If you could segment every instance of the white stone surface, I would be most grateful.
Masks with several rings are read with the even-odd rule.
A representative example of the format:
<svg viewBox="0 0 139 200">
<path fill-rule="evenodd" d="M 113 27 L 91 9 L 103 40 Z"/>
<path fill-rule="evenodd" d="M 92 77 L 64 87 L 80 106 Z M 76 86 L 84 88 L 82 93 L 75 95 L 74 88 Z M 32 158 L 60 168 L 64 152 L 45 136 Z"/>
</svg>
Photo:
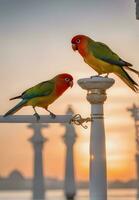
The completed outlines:
<svg viewBox="0 0 139 200">
<path fill-rule="evenodd" d="M 106 160 L 105 133 L 103 115 L 103 104 L 107 97 L 105 91 L 105 90 L 109 88 L 114 84 L 114 80 L 109 78 L 99 77 L 93 77 L 91 78 L 87 78 L 78 80 L 78 84 L 80 85 L 82 89 L 84 89 L 88 91 L 87 95 L 87 99 L 91 105 L 91 115 L 93 118 L 93 122 L 91 123 L 90 144 L 90 200 L 107 200 L 107 179 Z"/>
<path fill-rule="evenodd" d="M 74 144 L 76 141 L 77 136 L 75 130 L 74 126 L 71 124 L 66 123 L 65 125 L 64 123 L 65 129 L 65 133 L 63 137 L 64 142 L 66 146 L 66 150 L 65 167 L 65 173 L 64 188 L 64 192 L 67 199 L 74 199 L 74 198 L 76 194 L 75 174 L 74 169 Z M 70 106 L 66 114 L 71 114 L 73 115 L 74 113 L 71 108 Z"/>
<path fill-rule="evenodd" d="M 32 129 L 34 134 L 33 135 L 29 140 L 32 143 L 34 152 L 34 164 L 33 168 L 34 173 L 33 180 L 33 186 L 32 190 L 33 194 L 33 200 L 44 200 L 45 198 L 44 180 L 43 169 L 43 154 L 42 156 L 43 150 L 43 146 L 45 142 L 47 139 L 42 136 L 41 132 L 43 128 L 47 128 L 49 126 L 46 124 L 41 124 L 35 123 L 37 124 L 32 124 L 28 125 L 28 128 Z"/>
<path fill-rule="evenodd" d="M 6 117 L 0 116 L 0 123 L 37 123 L 36 118 L 35 116 L 31 115 L 10 115 L 12 116 L 8 116 Z M 40 121 L 39 119 L 38 123 L 66 123 L 70 122 L 71 118 L 72 120 L 72 115 L 57 115 L 55 119 L 51 118 L 51 116 L 44 115 L 40 115 Z"/>
<path fill-rule="evenodd" d="M 95 76 L 91 78 L 88 78 L 80 79 L 79 78 L 78 83 L 82 89 L 89 90 L 96 89 L 100 89 L 105 90 L 111 87 L 111 84 L 114 84 L 114 80 L 111 78 L 109 78 L 98 76 L 99 77 Z"/>
</svg>

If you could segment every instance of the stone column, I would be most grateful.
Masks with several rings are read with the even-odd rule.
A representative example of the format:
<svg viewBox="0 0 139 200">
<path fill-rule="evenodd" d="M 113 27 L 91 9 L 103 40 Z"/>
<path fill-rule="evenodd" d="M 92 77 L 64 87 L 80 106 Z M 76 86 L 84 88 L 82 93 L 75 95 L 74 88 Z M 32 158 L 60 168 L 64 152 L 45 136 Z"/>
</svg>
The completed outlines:
<svg viewBox="0 0 139 200">
<path fill-rule="evenodd" d="M 139 21 L 139 0 L 135 0 L 136 4 L 136 19 L 138 19 Z"/>
<path fill-rule="evenodd" d="M 42 156 L 43 146 L 47 139 L 42 136 L 41 133 L 42 128 L 47 128 L 48 126 L 49 125 L 45 125 L 37 123 L 36 124 L 32 124 L 28 125 L 28 129 L 29 128 L 33 129 L 34 133 L 34 135 L 28 140 L 33 144 L 34 154 L 34 169 L 33 186 L 33 200 L 44 200 L 45 198 L 44 178 L 43 171 L 43 158 Z"/>
<path fill-rule="evenodd" d="M 87 99 L 91 105 L 91 117 L 93 118 L 93 122 L 91 124 L 90 145 L 90 200 L 107 200 L 107 178 L 106 161 L 106 157 L 105 136 L 104 122 L 103 115 L 103 104 L 107 97 L 106 94 L 106 90 L 111 87 L 114 83 L 114 80 L 110 78 L 98 77 L 94 77 L 90 78 L 86 78 L 78 80 L 78 83 L 82 89 L 84 89 L 88 91 L 87 95 Z"/>
<path fill-rule="evenodd" d="M 74 126 L 72 124 L 66 123 L 64 125 L 66 129 L 64 136 L 63 135 L 64 142 L 66 146 L 66 151 L 65 168 L 65 175 L 64 188 L 64 192 L 67 199 L 73 200 L 76 194 L 75 173 L 74 175 L 74 158 L 73 147 L 77 137 Z M 74 112 L 70 106 L 69 107 L 66 113 L 67 114 L 72 114 L 72 116 Z"/>
<path fill-rule="evenodd" d="M 136 162 L 136 171 L 137 179 L 136 177 L 137 181 L 137 200 L 139 199 L 139 107 L 134 104 L 133 105 L 132 107 L 127 109 L 130 113 L 131 111 L 131 116 L 134 120 L 135 124 L 135 132 L 136 148 L 135 160 Z"/>
</svg>

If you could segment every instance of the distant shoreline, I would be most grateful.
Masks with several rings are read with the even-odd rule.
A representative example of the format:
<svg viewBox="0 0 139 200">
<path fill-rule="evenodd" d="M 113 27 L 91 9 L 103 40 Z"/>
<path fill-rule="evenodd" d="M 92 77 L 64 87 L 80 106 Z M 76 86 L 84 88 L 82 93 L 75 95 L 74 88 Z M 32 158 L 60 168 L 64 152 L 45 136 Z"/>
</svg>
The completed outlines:
<svg viewBox="0 0 139 200">
<path fill-rule="evenodd" d="M 33 181 L 32 178 L 26 178 L 17 170 L 15 170 L 11 172 L 11 174 L 7 177 L 0 177 L 0 191 L 11 190 L 32 190 Z M 133 179 L 125 182 L 120 180 L 110 181 L 108 183 L 108 188 L 111 189 L 135 189 L 139 188 L 139 181 Z M 64 188 L 64 180 L 60 180 L 56 178 L 48 177 L 44 177 L 44 181 L 45 189 L 48 190 L 60 190 Z M 87 181 L 77 181 L 76 184 L 77 189 L 88 189 L 89 187 L 89 182 Z"/>
</svg>

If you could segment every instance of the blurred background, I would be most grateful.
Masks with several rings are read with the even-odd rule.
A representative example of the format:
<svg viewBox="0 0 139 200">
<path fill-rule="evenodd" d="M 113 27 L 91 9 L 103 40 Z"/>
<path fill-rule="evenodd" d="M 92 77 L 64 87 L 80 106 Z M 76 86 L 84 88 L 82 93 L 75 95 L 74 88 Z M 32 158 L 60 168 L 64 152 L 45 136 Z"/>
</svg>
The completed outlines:
<svg viewBox="0 0 139 200">
<path fill-rule="evenodd" d="M 22 1 L 14 0 L 0 0 L 0 67 L 1 71 L 0 76 L 0 88 L 1 92 L 0 101 L 0 114 L 2 115 L 19 101 L 9 101 L 10 98 L 19 94 L 28 88 L 40 82 L 50 79 L 57 74 L 65 72 L 72 74 L 74 77 L 74 87 L 68 91 L 49 108 L 56 114 L 65 114 L 70 103 L 74 113 L 80 113 L 83 117 L 88 117 L 90 113 L 90 106 L 85 98 L 86 94 L 77 84 L 77 79 L 82 78 L 89 77 L 96 74 L 83 60 L 78 53 L 73 52 L 70 41 L 73 36 L 77 34 L 85 34 L 97 41 L 104 42 L 125 60 L 133 64 L 134 68 L 139 70 L 139 22 L 136 18 L 136 3 L 138 6 L 138 1 L 124 0 L 107 0 L 103 1 L 97 0 L 89 0 L 85 1 L 81 0 L 58 0 L 26 0 Z M 105 123 L 107 150 L 107 164 L 108 180 L 111 186 L 117 188 L 132 188 L 131 193 L 126 189 L 122 192 L 115 192 L 109 190 L 114 199 L 115 194 L 122 196 L 126 193 L 127 198 L 134 199 L 136 191 L 134 190 L 136 183 L 136 167 L 135 156 L 136 152 L 135 129 L 134 121 L 127 109 L 132 107 L 133 103 L 139 105 L 139 95 L 135 93 L 115 76 L 111 74 L 110 76 L 116 80 L 115 85 L 108 92 L 108 99 L 105 105 Z M 0 124 L 0 199 L 12 199 L 12 195 L 18 199 L 31 199 L 31 192 L 28 193 L 26 190 L 31 190 L 32 184 L 34 160 L 34 151 L 31 143 L 27 140 L 33 136 L 33 129 L 27 127 L 27 124 Z M 49 140 L 43 145 L 43 172 L 44 176 L 51 184 L 47 183 L 47 187 L 51 189 L 55 189 L 54 183 L 57 181 L 61 190 L 65 176 L 65 171 L 66 147 L 63 141 L 62 137 L 65 132 L 65 127 L 60 124 L 50 124 L 48 127 L 41 130 L 43 136 Z M 88 188 L 89 170 L 89 141 L 90 131 L 88 127 L 87 131 L 80 127 L 75 127 L 77 137 L 74 146 L 74 161 L 75 177 L 79 187 L 82 183 L 84 189 Z M 17 194 L 8 192 L 13 184 L 16 180 L 25 181 L 27 185 L 21 188 L 26 191 Z M 26 106 L 16 114 L 33 114 L 32 108 Z M 1 186 L 1 180 L 16 178 L 13 182 L 3 188 Z M 47 114 L 44 109 L 37 108 L 39 114 Z M 87 199 L 88 191 L 86 190 L 84 198 L 81 194 L 80 199 Z M 48 196 L 53 199 L 53 195 L 48 190 Z M 138 82 L 138 78 L 132 74 L 133 78 Z M 59 199 L 64 197 L 58 193 Z"/>
</svg>

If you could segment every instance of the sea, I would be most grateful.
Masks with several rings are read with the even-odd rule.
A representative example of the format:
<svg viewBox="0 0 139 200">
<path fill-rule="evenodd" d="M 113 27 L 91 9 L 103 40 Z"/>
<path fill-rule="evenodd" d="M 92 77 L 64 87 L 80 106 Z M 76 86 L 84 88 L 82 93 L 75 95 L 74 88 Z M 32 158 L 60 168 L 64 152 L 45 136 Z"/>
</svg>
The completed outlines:
<svg viewBox="0 0 139 200">
<path fill-rule="evenodd" d="M 137 191 L 134 189 L 111 189 L 109 190 L 108 191 L 108 200 L 139 200 L 139 198 L 135 197 L 137 196 Z M 0 191 L 0 200 L 32 200 L 32 192 L 30 191 Z M 66 198 L 65 198 L 62 190 L 48 190 L 45 194 L 45 200 L 66 200 Z M 79 190 L 77 193 L 75 200 L 89 200 L 89 191 L 87 190 Z"/>
</svg>

